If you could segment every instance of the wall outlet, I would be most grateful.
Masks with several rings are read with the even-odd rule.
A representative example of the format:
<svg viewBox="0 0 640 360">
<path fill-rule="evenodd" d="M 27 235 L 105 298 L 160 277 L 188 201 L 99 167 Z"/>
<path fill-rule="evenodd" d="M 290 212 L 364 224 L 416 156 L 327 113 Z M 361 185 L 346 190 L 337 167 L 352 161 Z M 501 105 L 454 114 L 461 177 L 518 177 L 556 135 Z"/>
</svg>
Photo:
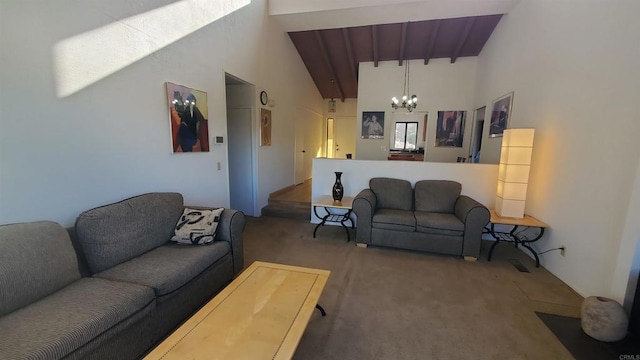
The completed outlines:
<svg viewBox="0 0 640 360">
<path fill-rule="evenodd" d="M 560 248 L 560 252 L 561 256 L 565 256 L 566 248 L 566 246 L 561 246 Z"/>
</svg>

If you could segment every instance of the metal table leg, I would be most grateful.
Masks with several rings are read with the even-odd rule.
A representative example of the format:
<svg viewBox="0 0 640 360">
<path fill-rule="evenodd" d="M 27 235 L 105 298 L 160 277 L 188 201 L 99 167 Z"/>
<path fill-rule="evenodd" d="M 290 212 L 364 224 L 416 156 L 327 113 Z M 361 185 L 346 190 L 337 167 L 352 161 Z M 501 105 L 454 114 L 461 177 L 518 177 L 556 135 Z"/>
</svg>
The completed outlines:
<svg viewBox="0 0 640 360">
<path fill-rule="evenodd" d="M 491 261 L 492 254 L 494 250 L 495 246 L 496 247 L 500 240 L 495 234 L 494 229 L 494 224 L 492 223 L 491 222 L 489 232 L 491 235 L 495 240 L 494 245 L 493 243 L 489 251 L 487 261 Z"/>
</svg>

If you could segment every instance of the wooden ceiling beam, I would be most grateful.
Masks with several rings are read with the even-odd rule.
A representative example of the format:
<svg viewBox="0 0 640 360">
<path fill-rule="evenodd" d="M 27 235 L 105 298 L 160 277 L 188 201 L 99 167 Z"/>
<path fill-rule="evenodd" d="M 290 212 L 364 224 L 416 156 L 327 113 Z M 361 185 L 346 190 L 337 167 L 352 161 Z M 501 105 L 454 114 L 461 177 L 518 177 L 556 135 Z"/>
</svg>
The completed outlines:
<svg viewBox="0 0 640 360">
<path fill-rule="evenodd" d="M 399 66 L 402 66 L 403 60 L 405 60 L 406 39 L 407 32 L 408 22 L 407 23 L 403 23 L 402 26 L 400 42 L 399 64 Z"/>
<path fill-rule="evenodd" d="M 353 80 L 357 83 L 357 72 L 355 60 L 353 53 L 353 50 L 351 44 L 351 39 L 349 35 L 349 32 L 347 28 L 342 28 L 342 33 L 345 44 L 348 59 L 349 63 L 350 72 L 353 76 Z"/>
<path fill-rule="evenodd" d="M 424 65 L 427 65 L 433 53 L 433 49 L 434 49 L 438 34 L 440 26 L 441 20 L 434 20 L 434 25 L 427 44 L 427 49 L 424 60 Z"/>
<path fill-rule="evenodd" d="M 328 67 L 331 79 L 329 80 L 335 84 L 339 95 L 339 96 L 343 103 L 345 99 L 340 83 L 335 74 L 335 72 L 330 60 L 328 52 L 325 45 L 320 31 L 316 30 L 314 32 L 318 44 L 318 48 L 319 48 L 325 62 Z"/>
<path fill-rule="evenodd" d="M 455 63 L 455 62 L 459 56 L 466 41 L 470 33 L 472 27 L 476 19 L 476 17 L 469 17 L 466 22 L 462 33 L 459 39 L 454 52 L 452 55 L 451 59 L 451 63 Z"/>
<path fill-rule="evenodd" d="M 373 53 L 374 67 L 378 67 L 379 56 L 378 55 L 378 36 L 377 32 L 378 28 L 377 25 L 373 25 L 372 28 L 372 37 Z"/>
</svg>

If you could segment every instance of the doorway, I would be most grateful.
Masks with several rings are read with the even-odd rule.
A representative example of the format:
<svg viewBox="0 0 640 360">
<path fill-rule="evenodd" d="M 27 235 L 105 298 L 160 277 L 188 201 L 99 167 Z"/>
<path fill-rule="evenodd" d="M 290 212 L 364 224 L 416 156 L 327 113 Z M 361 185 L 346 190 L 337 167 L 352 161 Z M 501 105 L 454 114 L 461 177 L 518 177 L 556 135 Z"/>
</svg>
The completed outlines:
<svg viewBox="0 0 640 360">
<path fill-rule="evenodd" d="M 255 161 L 254 131 L 252 125 L 255 112 L 255 86 L 237 78 L 229 74 L 225 74 L 226 101 L 227 113 L 229 185 L 230 208 L 242 211 L 245 215 L 254 216 L 258 213 L 255 207 L 257 194 L 255 190 L 257 181 Z"/>
<path fill-rule="evenodd" d="M 303 108 L 297 108 L 297 117 L 295 123 L 295 185 L 300 184 L 312 177 L 312 164 L 313 158 L 322 156 L 322 115 L 311 110 Z"/>
<path fill-rule="evenodd" d="M 326 150 L 328 158 L 337 158 L 342 159 L 347 158 L 350 153 L 352 158 L 355 152 L 356 126 L 356 117 L 336 117 L 327 119 L 327 148 Z"/>
</svg>

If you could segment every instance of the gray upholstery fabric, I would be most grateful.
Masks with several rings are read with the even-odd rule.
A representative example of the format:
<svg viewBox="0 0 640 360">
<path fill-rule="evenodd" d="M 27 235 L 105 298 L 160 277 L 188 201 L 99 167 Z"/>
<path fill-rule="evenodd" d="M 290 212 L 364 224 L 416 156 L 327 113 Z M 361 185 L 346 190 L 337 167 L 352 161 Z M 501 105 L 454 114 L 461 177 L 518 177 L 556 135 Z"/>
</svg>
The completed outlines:
<svg viewBox="0 0 640 360">
<path fill-rule="evenodd" d="M 438 234 L 456 236 L 462 236 L 464 232 L 464 225 L 455 215 L 450 214 L 416 211 L 414 214 L 417 223 L 416 230 L 419 232 L 434 234 Z"/>
<path fill-rule="evenodd" d="M 157 305 L 149 315 L 134 323 L 121 331 L 116 328 L 113 328 L 68 356 L 64 359 L 101 360 L 112 360 L 141 359 L 145 353 L 153 347 L 191 314 L 216 294 L 230 282 L 233 276 L 233 262 L 231 254 L 228 254 L 180 289 L 159 299 Z"/>
<path fill-rule="evenodd" d="M 481 244 L 481 239 L 483 228 L 490 220 L 490 212 L 485 206 L 473 199 L 467 196 L 461 195 L 455 205 L 455 215 L 465 223 L 463 256 L 479 257 Z"/>
<path fill-rule="evenodd" d="M 225 209 L 221 217 L 215 237 L 216 241 L 225 241 L 230 243 L 233 256 L 233 261 L 234 275 L 240 273 L 244 266 L 243 232 L 245 225 L 245 215 L 240 211 L 229 209 Z"/>
<path fill-rule="evenodd" d="M 138 285 L 91 278 L 83 278 L 45 298 L 24 308 L 0 318 L 0 358 L 5 359 L 60 359 L 71 353 L 112 327 L 125 322 L 132 322 L 148 313 L 155 305 L 154 294 L 151 288 Z"/>
<path fill-rule="evenodd" d="M 110 280 L 128 282 L 147 286 L 154 289 L 157 296 L 162 296 L 177 290 L 213 264 L 229 252 L 231 248 L 229 243 L 225 241 L 217 241 L 206 245 L 191 245 L 169 244 L 159 247 L 133 259 L 94 275 L 96 277 Z"/>
<path fill-rule="evenodd" d="M 372 178 L 369 182 L 370 188 L 376 196 L 377 202 L 376 208 L 380 209 L 413 210 L 413 191 L 410 182 L 405 180 L 388 178 Z"/>
<path fill-rule="evenodd" d="M 153 193 L 138 196 L 116 203 L 89 210 L 80 214 L 76 222 L 76 234 L 90 269 L 94 274 L 131 259 L 168 242 L 173 234 L 175 226 L 183 210 L 183 199 L 181 194 L 175 193 Z"/>
<path fill-rule="evenodd" d="M 402 231 L 415 231 L 416 225 L 416 219 L 414 216 L 413 211 L 386 209 L 377 209 L 373 216 L 372 223 L 373 228 L 379 228 Z"/>
<path fill-rule="evenodd" d="M 67 231 L 57 223 L 45 221 L 31 223 L 13 224 L 0 226 L 0 291 L 0 317 L 28 305 L 70 284 L 81 277 L 75 252 Z"/>
<path fill-rule="evenodd" d="M 425 180 L 416 182 L 415 195 L 415 211 L 402 211 L 381 205 L 379 195 L 372 189 L 365 189 L 356 196 L 353 203 L 353 210 L 357 217 L 357 225 L 356 242 L 365 244 L 475 257 L 479 257 L 482 230 L 489 220 L 489 211 L 483 205 L 467 196 L 460 195 L 461 185 L 455 181 L 435 180 Z M 385 178 L 372 178 L 369 186 L 376 186 L 383 195 L 390 197 L 391 206 L 398 206 L 392 203 L 394 198 L 390 194 L 395 191 L 386 188 L 406 188 L 407 181 Z M 415 220 L 415 227 L 411 226 Z"/>
<path fill-rule="evenodd" d="M 358 193 L 352 202 L 352 209 L 357 217 L 357 221 L 356 242 L 361 243 L 370 244 L 373 212 L 375 211 L 377 202 L 375 194 L 369 189 L 365 189 Z"/>
<path fill-rule="evenodd" d="M 455 204 L 457 199 L 461 193 L 461 184 L 457 182 L 444 180 L 422 180 L 415 183 L 415 210 L 420 211 L 442 213 L 453 213 Z"/>
<path fill-rule="evenodd" d="M 380 246 L 437 253 L 461 256 L 463 247 L 463 238 L 459 236 L 452 236 L 436 234 L 427 234 L 419 232 L 399 232 L 394 230 L 382 229 L 373 228 L 372 233 L 371 245 Z"/>
</svg>

